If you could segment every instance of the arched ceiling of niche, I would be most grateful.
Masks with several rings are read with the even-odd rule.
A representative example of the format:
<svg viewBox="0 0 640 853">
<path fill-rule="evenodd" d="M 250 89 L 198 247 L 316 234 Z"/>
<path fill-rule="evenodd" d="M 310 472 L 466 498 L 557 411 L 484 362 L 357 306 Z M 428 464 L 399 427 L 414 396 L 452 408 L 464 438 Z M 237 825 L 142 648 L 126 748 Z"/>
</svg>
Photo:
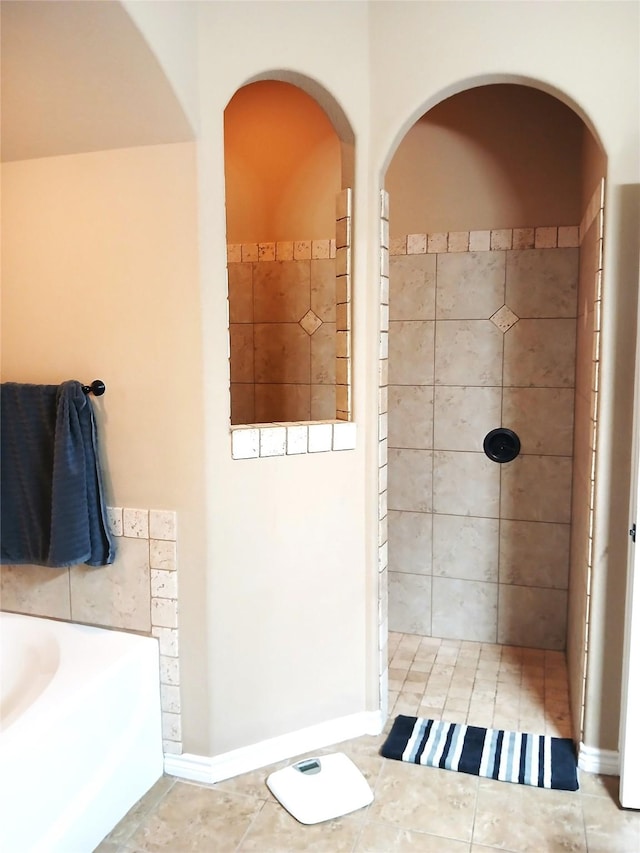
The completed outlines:
<svg viewBox="0 0 640 853">
<path fill-rule="evenodd" d="M 19 160 L 118 148 L 185 141 L 193 138 L 192 129 L 171 87 L 151 50 L 119 2 L 69 2 L 65 0 L 1 0 L 1 63 L 2 157 L 4 161 Z"/>
<path fill-rule="evenodd" d="M 468 230 L 553 224 L 570 225 L 580 221 L 582 185 L 582 154 L 586 130 L 582 119 L 557 98 L 532 87 L 510 84 L 494 84 L 469 88 L 441 101 L 424 115 L 408 130 L 397 149 L 387 171 L 385 184 L 393 199 L 391 229 L 393 234 L 429 231 Z"/>
<path fill-rule="evenodd" d="M 297 86 L 282 81 L 261 80 L 242 86 L 229 101 L 224 113 L 227 238 L 230 243 L 281 241 L 331 238 L 335 230 L 335 198 L 341 187 L 341 145 L 333 124 L 318 102 Z"/>
<path fill-rule="evenodd" d="M 268 72 L 264 72 L 249 79 L 245 84 L 268 80 L 288 83 L 302 90 L 315 100 L 326 114 L 340 140 L 344 143 L 351 144 L 355 142 L 354 132 L 345 113 L 337 101 L 315 80 L 297 72 L 281 70 L 274 70 Z"/>
</svg>

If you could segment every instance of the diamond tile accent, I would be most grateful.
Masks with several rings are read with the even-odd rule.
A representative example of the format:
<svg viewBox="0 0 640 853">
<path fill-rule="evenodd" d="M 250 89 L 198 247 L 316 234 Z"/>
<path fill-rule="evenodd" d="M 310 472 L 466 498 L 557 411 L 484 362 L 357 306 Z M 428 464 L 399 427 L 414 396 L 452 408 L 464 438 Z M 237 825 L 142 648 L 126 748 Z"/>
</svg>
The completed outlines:
<svg viewBox="0 0 640 853">
<path fill-rule="evenodd" d="M 494 324 L 494 325 L 504 333 L 510 329 L 519 319 L 517 315 L 505 304 L 489 318 Z"/>
<path fill-rule="evenodd" d="M 299 323 L 304 330 L 311 336 L 319 328 L 323 321 L 310 309 L 302 318 Z"/>
</svg>

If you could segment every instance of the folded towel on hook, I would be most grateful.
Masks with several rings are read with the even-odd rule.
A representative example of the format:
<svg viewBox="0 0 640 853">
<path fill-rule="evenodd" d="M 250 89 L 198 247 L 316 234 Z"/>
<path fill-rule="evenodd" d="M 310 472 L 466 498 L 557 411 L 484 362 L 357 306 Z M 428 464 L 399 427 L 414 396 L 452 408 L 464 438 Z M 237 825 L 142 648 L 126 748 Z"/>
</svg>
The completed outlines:
<svg viewBox="0 0 640 853">
<path fill-rule="evenodd" d="M 0 425 L 1 465 L 0 490 L 0 562 L 4 564 L 33 564 L 54 567 L 65 567 L 81 563 L 96 567 L 113 563 L 115 550 L 108 526 L 98 453 L 96 424 L 91 402 L 78 381 L 68 381 L 58 385 L 39 385 L 8 382 L 1 385 Z"/>
</svg>

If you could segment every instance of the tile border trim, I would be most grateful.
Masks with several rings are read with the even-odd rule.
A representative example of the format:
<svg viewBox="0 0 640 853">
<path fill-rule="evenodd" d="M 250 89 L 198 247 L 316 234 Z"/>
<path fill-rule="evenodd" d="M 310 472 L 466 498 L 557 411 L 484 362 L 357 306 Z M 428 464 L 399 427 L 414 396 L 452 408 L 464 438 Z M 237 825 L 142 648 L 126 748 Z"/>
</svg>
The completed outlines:
<svg viewBox="0 0 640 853">
<path fill-rule="evenodd" d="M 388 239 L 389 256 L 421 254 L 435 254 L 536 249 L 559 248 L 579 248 L 581 238 L 581 228 L 578 224 L 569 226 L 545 226 L 467 231 L 458 231 L 416 234 L 409 234 Z"/>
<path fill-rule="evenodd" d="M 584 236 L 602 204 L 601 191 L 599 186 L 593 194 L 580 224 L 565 226 L 534 226 L 528 227 L 407 234 L 399 237 L 389 237 L 388 211 L 383 221 L 385 225 L 381 241 L 391 256 L 400 255 L 517 250 L 544 248 L 578 248 Z M 227 244 L 227 264 L 235 263 L 337 258 L 336 239 L 311 240 L 258 243 Z"/>
<path fill-rule="evenodd" d="M 323 422 L 298 422 L 261 425 L 240 425 L 231 427 L 231 442 L 232 458 L 236 460 L 287 456 L 348 450 L 354 450 L 356 446 L 356 423 L 349 421 L 336 420 Z"/>
<path fill-rule="evenodd" d="M 107 516 L 110 532 L 115 537 L 146 539 L 149 547 L 150 617 L 150 635 L 159 641 L 159 684 L 161 703 L 163 749 L 165 753 L 182 754 L 178 604 L 177 551 L 177 520 L 175 511 L 166 510 L 114 507 L 107 507 Z"/>
<path fill-rule="evenodd" d="M 321 239 L 317 240 L 287 241 L 258 243 L 227 244 L 227 264 L 235 263 L 254 262 L 336 259 L 336 239 Z"/>
</svg>

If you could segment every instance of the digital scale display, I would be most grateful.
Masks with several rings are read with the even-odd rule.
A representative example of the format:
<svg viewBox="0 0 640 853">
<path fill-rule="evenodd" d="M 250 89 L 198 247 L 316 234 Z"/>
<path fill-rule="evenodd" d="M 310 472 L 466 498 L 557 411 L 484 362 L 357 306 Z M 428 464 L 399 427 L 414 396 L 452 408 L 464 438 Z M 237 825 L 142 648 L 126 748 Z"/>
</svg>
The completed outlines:
<svg viewBox="0 0 640 853">
<path fill-rule="evenodd" d="M 319 760 L 315 759 L 305 761 L 301 762 L 293 766 L 301 773 L 310 775 L 319 772 L 321 769 L 321 765 Z"/>
</svg>

